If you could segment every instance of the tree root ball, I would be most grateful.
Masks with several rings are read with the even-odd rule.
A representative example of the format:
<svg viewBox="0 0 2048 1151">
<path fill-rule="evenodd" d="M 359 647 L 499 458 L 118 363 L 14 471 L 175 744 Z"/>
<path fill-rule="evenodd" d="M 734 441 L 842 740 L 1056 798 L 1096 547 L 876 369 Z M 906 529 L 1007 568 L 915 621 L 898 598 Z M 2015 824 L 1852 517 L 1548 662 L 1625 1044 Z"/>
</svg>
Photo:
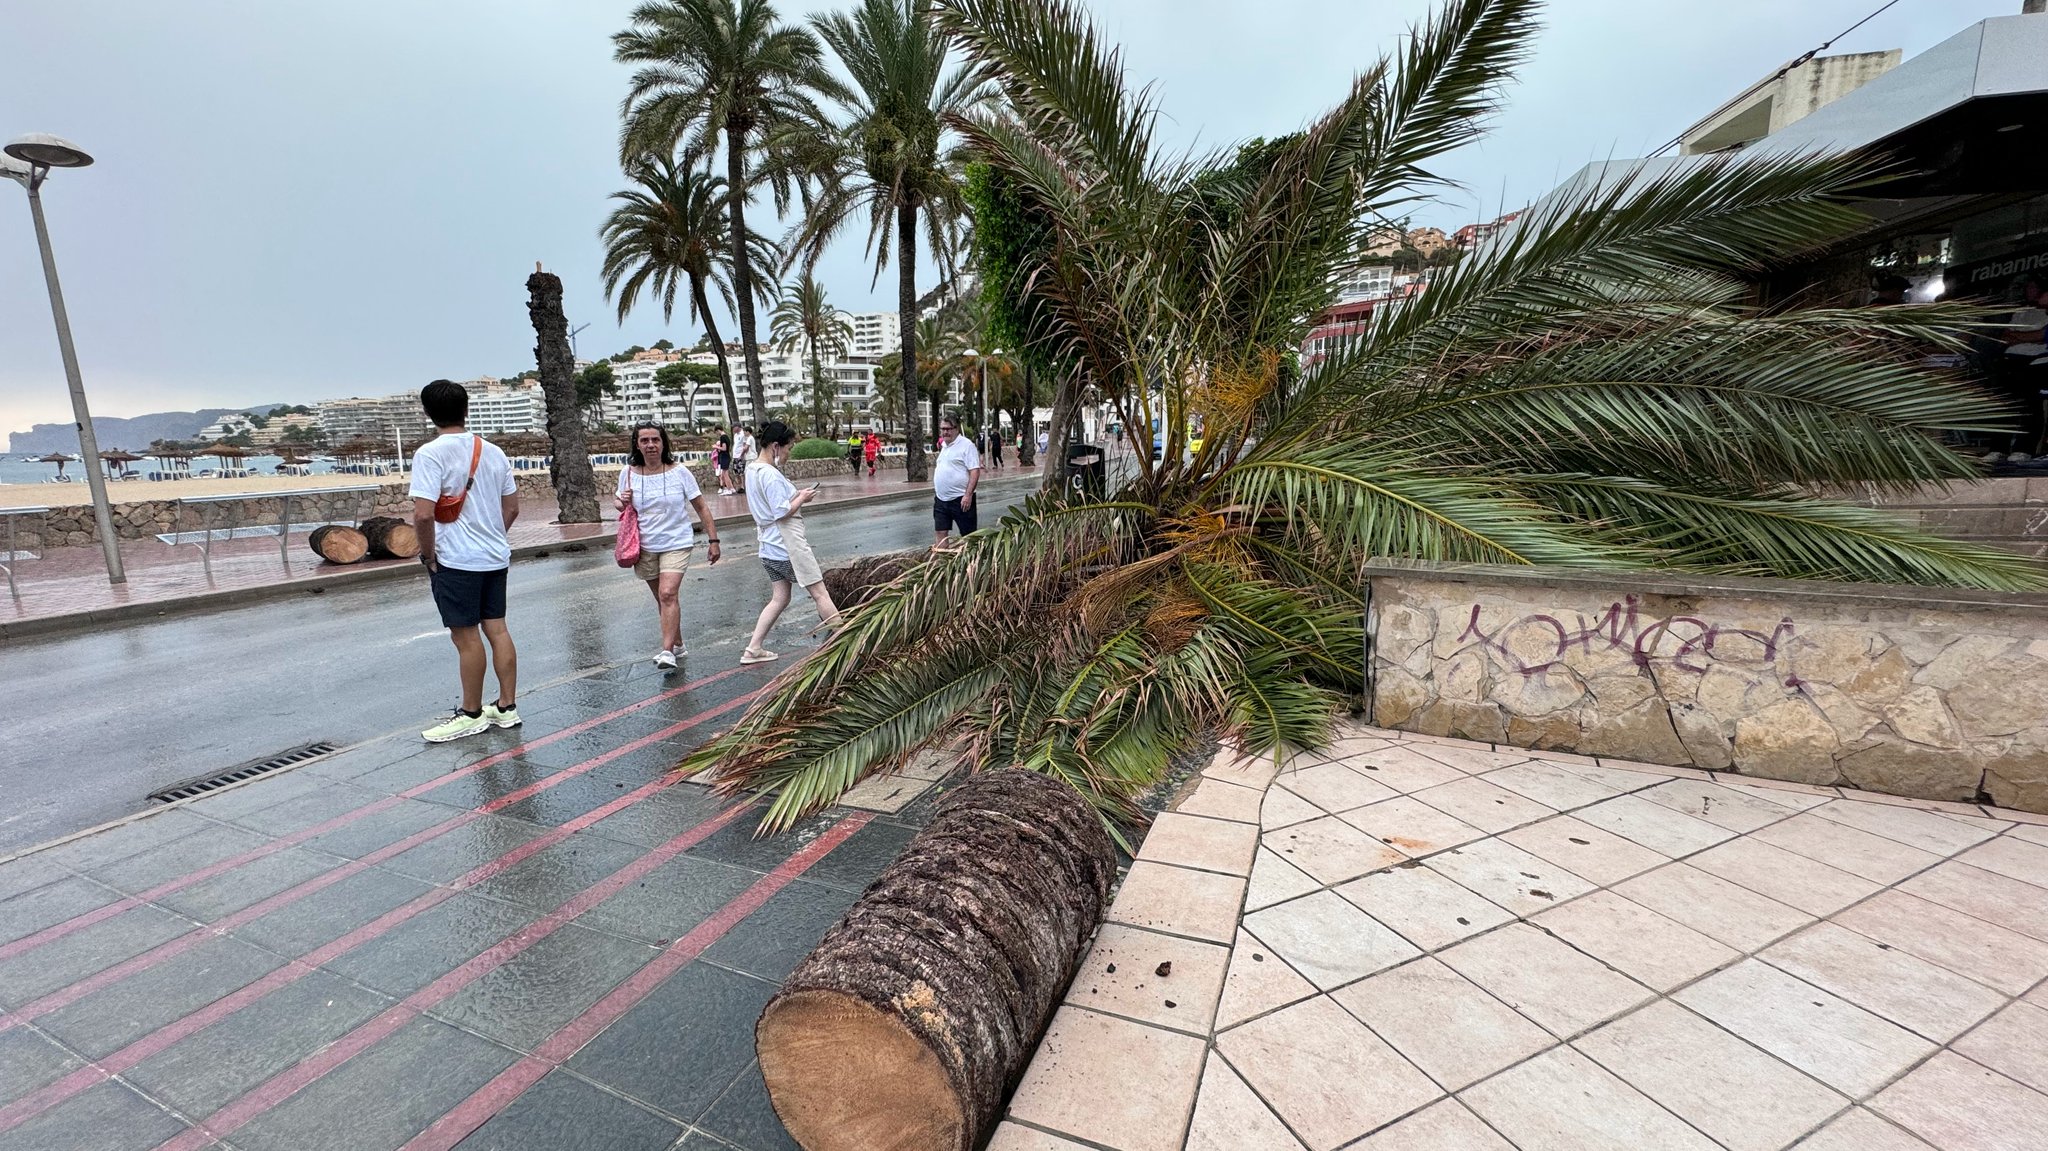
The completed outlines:
<svg viewBox="0 0 2048 1151">
<path fill-rule="evenodd" d="M 1065 784 L 1022 769 L 1006 769 L 977 775 L 943 799 L 929 823 L 785 982 L 756 1025 L 757 1048 L 771 1101 L 791 1136 L 808 1151 L 972 1151 L 986 1138 L 1073 976 L 1104 908 L 1117 866 L 1113 844 L 1092 807 Z"/>
<path fill-rule="evenodd" d="M 842 610 L 850 610 L 868 601 L 879 588 L 889 583 L 911 566 L 923 560 L 929 553 L 921 549 L 910 549 L 861 558 L 849 564 L 824 571 L 824 581 L 834 603 Z"/>
</svg>

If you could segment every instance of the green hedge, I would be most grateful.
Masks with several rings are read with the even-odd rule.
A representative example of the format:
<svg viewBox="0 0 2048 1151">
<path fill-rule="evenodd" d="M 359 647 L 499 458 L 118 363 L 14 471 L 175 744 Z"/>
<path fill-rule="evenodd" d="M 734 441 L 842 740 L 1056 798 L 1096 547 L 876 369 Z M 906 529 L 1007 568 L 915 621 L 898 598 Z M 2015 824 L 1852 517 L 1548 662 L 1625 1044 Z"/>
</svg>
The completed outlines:
<svg viewBox="0 0 2048 1151">
<path fill-rule="evenodd" d="M 843 442 L 819 438 L 811 438 L 798 441 L 793 445 L 790 456 L 792 460 L 827 459 L 844 459 L 847 445 Z"/>
</svg>

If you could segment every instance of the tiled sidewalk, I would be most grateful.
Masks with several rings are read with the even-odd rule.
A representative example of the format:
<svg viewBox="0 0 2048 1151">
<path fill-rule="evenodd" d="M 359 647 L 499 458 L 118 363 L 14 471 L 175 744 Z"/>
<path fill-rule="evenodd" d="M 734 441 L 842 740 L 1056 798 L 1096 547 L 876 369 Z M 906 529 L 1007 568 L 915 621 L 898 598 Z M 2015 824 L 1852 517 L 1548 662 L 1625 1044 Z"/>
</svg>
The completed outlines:
<svg viewBox="0 0 2048 1151">
<path fill-rule="evenodd" d="M 2048 1146 L 2048 819 L 2008 812 L 1417 737 L 1360 727 L 1325 753 L 1274 763 L 1218 758 L 1195 790 L 1155 825 L 1017 1094 L 990 1151 L 1330 1151 L 1574 1151 L 1729 1148 L 1733 1151 L 2017 1151 Z"/>
</svg>

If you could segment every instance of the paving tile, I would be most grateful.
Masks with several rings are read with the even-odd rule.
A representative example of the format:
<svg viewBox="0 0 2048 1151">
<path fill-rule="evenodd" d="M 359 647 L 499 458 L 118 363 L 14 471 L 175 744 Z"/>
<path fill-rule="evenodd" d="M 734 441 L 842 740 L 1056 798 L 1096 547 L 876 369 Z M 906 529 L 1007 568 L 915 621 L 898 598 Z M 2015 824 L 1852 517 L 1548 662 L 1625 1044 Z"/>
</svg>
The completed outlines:
<svg viewBox="0 0 2048 1151">
<path fill-rule="evenodd" d="M 1576 1051 L 1559 1046 L 1466 1091 L 1460 1100 L 1523 1151 L 1705 1151 L 1713 1151 L 1714 1144 L 1647 1097 Z"/>
<path fill-rule="evenodd" d="M 1516 763 L 1526 762 L 1532 757 L 1530 753 L 1515 748 L 1497 752 L 1486 745 L 1467 741 L 1445 742 L 1424 739 L 1414 741 L 1411 746 L 1422 755 L 1471 774 L 1479 774 Z"/>
<path fill-rule="evenodd" d="M 578 924 L 660 945 L 678 938 L 726 905 L 759 878 L 755 873 L 720 863 L 683 856 L 668 861 L 578 918 Z"/>
<path fill-rule="evenodd" d="M 1292 792 L 1327 812 L 1336 813 L 1394 797 L 1397 793 L 1391 788 L 1369 778 L 1369 773 L 1361 773 L 1341 764 L 1328 763 L 1282 773 L 1276 781 L 1276 785 Z"/>
<path fill-rule="evenodd" d="M 1211 764 L 1203 770 L 1204 777 L 1265 790 L 1280 769 L 1272 754 L 1245 755 L 1227 747 L 1218 752 Z"/>
<path fill-rule="evenodd" d="M 1057 1012 L 1011 1101 L 1010 1114 L 1023 1121 L 1121 1151 L 1180 1151 L 1204 1063 L 1205 1045 L 1200 1039 L 1065 1005 Z M 1129 1074 L 1132 1067 L 1145 1067 L 1144 1075 Z"/>
<path fill-rule="evenodd" d="M 1935 1049 L 1933 1044 L 1842 999 L 1752 958 L 1677 992 L 1673 997 L 1716 1023 L 1854 1099 L 1864 1097 Z"/>
<path fill-rule="evenodd" d="M 195 923 L 142 904 L 0 962 L 0 1000 L 18 1006 L 196 930 Z"/>
<path fill-rule="evenodd" d="M 1513 914 L 1444 876 L 1420 865 L 1402 865 L 1369 874 L 1336 889 L 1338 893 L 1424 950 L 1435 950 L 1516 918 Z"/>
<path fill-rule="evenodd" d="M 444 805 L 415 799 L 407 799 L 371 818 L 358 819 L 304 841 L 303 848 L 329 855 L 352 859 L 360 858 L 414 834 L 456 818 L 458 814 Z"/>
<path fill-rule="evenodd" d="M 1814 816 L 1847 825 L 1942 856 L 1949 856 L 1992 838 L 1997 834 L 1997 825 L 1988 820 L 1974 819 L 1962 821 L 1931 812 L 1905 807 L 1844 799 L 1823 804 L 1810 810 Z"/>
<path fill-rule="evenodd" d="M 1186 1151 L 1305 1151 L 1300 1142 L 1229 1066 L 1222 1057 L 1212 1052 L 1207 1059 L 1186 1144 Z"/>
<path fill-rule="evenodd" d="M 1628 794 L 1576 811 L 1577 818 L 1669 856 L 1678 857 L 1705 849 L 1734 836 L 1730 830 L 1684 814 L 1634 794 Z"/>
<path fill-rule="evenodd" d="M 214 820 L 227 821 L 312 794 L 338 783 L 337 778 L 295 769 L 266 774 L 234 787 L 206 794 L 189 802 L 189 809 Z"/>
<path fill-rule="evenodd" d="M 1317 994 L 1316 987 L 1286 964 L 1275 951 L 1246 931 L 1240 930 L 1233 948 L 1215 1019 L 1215 1030 L 1227 1029 L 1255 1016 Z"/>
<path fill-rule="evenodd" d="M 2044 826 L 2032 824 L 2020 824 L 2012 827 L 2006 834 L 2013 838 L 2040 845 L 2048 846 L 2048 826 Z"/>
<path fill-rule="evenodd" d="M 90 1058 L 99 1058 L 258 979 L 282 964 L 283 958 L 232 938 L 215 936 L 171 959 L 139 972 L 38 1018 L 37 1025 L 71 1048 Z"/>
<path fill-rule="evenodd" d="M 1324 817 L 1327 813 L 1283 787 L 1267 788 L 1261 806 L 1261 826 L 1267 830 L 1278 829 Z"/>
<path fill-rule="evenodd" d="M 735 1078 L 754 1060 L 753 1027 L 777 985 L 695 961 L 676 973 L 590 1042 L 569 1061 L 569 1069 L 679 1118 L 693 1120 L 703 1113 Z M 689 1074 L 677 1074 L 677 1068 L 690 1068 Z"/>
<path fill-rule="evenodd" d="M 745 1151 L 803 1151 L 788 1133 L 775 1112 L 759 1067 L 756 1061 L 750 1064 L 695 1124 L 700 1131 L 713 1133 Z"/>
<path fill-rule="evenodd" d="M 1809 914 L 1823 916 L 1832 914 L 1880 890 L 1882 885 L 1745 835 L 1687 858 L 1688 864 Z"/>
<path fill-rule="evenodd" d="M 1245 898 L 1245 911 L 1254 910 L 1319 889 L 1321 885 L 1314 879 L 1295 868 L 1271 850 L 1261 847 L 1256 855 Z"/>
<path fill-rule="evenodd" d="M 1926 1143 L 1895 1125 L 1862 1108 L 1855 1108 L 1839 1117 L 1798 1145 L 1799 1151 L 1936 1151 Z"/>
<path fill-rule="evenodd" d="M 1261 842 L 1297 868 L 1326 885 L 1340 883 L 1372 870 L 1402 861 L 1405 856 L 1333 815 L 1321 819 L 1265 833 Z"/>
<path fill-rule="evenodd" d="M 674 1146 L 686 1129 L 673 1121 L 558 1070 L 549 1073 L 461 1143 L 462 1151 L 559 1151 L 564 1148 L 602 1148 L 606 1151 L 663 1151 Z"/>
<path fill-rule="evenodd" d="M 1797 807 L 1802 811 L 1839 797 L 1843 794 L 1839 789 L 1765 778 L 1744 776 L 1730 772 L 1716 772 L 1715 781 L 1721 785 L 1763 793 L 1774 801 Z"/>
<path fill-rule="evenodd" d="M 916 834 L 916 829 L 876 820 L 857 830 L 838 847 L 811 865 L 802 875 L 805 882 L 840 888 L 856 895 L 866 890 L 883 871 L 898 858 Z M 803 838 L 767 837 L 786 857 L 804 842 Z"/>
<path fill-rule="evenodd" d="M 1562 767 L 1537 761 L 1530 761 L 1494 770 L 1480 777 L 1488 782 L 1559 810 L 1564 810 L 1593 804 L 1620 794 L 1621 790 L 1585 778 Z"/>
<path fill-rule="evenodd" d="M 2048 944 L 1895 889 L 1884 892 L 1836 917 L 1835 922 L 1858 933 L 2012 995 L 2020 995 L 2048 976 Z"/>
<path fill-rule="evenodd" d="M 785 979 L 857 899 L 859 892 L 798 879 L 774 894 L 756 911 L 748 915 L 703 953 L 704 960 L 777 983 Z"/>
<path fill-rule="evenodd" d="M 1407 856 L 1421 856 L 1484 837 L 1485 832 L 1443 813 L 1413 797 L 1403 796 L 1351 810 L 1338 818 Z"/>
<path fill-rule="evenodd" d="M 1879 883 L 1892 884 L 1940 862 L 1940 856 L 1808 812 L 1753 833 L 1757 839 Z"/>
<path fill-rule="evenodd" d="M 1397 792 L 1410 793 L 1463 778 L 1466 773 L 1423 755 L 1404 749 L 1389 749 L 1351 757 L 1339 761 L 1370 779 Z"/>
<path fill-rule="evenodd" d="M 635 845 L 584 834 L 573 834 L 536 852 L 509 869 L 497 873 L 472 889 L 482 895 L 547 913 L 644 855 L 645 850 Z"/>
<path fill-rule="evenodd" d="M 36 887 L 0 903 L 0 942 L 10 942 L 112 903 L 122 896 L 117 892 L 85 878 L 70 877 Z"/>
<path fill-rule="evenodd" d="M 1596 892 L 1535 917 L 1531 922 L 1654 989 L 1664 992 L 1741 957 L 1737 952 L 1680 923 L 1613 892 Z"/>
<path fill-rule="evenodd" d="M 1531 915 L 1594 889 L 1594 885 L 1564 869 L 1500 839 L 1491 838 L 1454 848 L 1424 860 L 1424 866 L 1445 875 L 1490 901 L 1521 915 Z"/>
<path fill-rule="evenodd" d="M 1868 1106 L 1946 1151 L 2031 1151 L 2048 1145 L 2048 1097 L 1952 1052 L 1942 1052 L 1881 1093 Z"/>
<path fill-rule="evenodd" d="M 1568 1037 L 1599 1024 L 1652 997 L 1651 991 L 1547 934 L 1525 924 L 1513 924 L 1445 950 L 1438 956 L 1445 964 L 1559 1037 Z"/>
<path fill-rule="evenodd" d="M 55 862 L 40 855 L 32 855 L 0 864 L 0 901 L 71 877 L 73 873 Z"/>
<path fill-rule="evenodd" d="M 1328 1151 L 1429 1102 L 1442 1094 L 1430 1080 L 1327 996 L 1318 996 L 1224 1033 L 1216 1039 L 1217 1049 L 1311 1151 Z"/>
<path fill-rule="evenodd" d="M 280 907 L 234 929 L 236 936 L 284 955 L 302 955 L 429 891 L 428 884 L 376 868 L 366 869 Z"/>
<path fill-rule="evenodd" d="M 186 1125 L 120 1083 L 103 1082 L 0 1135 L 0 1151 L 145 1151 L 186 1130 Z"/>
<path fill-rule="evenodd" d="M 1441 962 L 1426 957 L 1380 973 L 1335 992 L 1332 997 L 1446 1090 L 1453 1093 L 1555 1043 L 1549 1034 Z"/>
<path fill-rule="evenodd" d="M 175 807 L 151 813 L 148 817 L 84 836 L 37 852 L 39 859 L 83 872 L 90 872 L 108 864 L 155 848 L 186 835 L 217 829 L 220 825 L 191 811 Z"/>
<path fill-rule="evenodd" d="M 1953 1050 L 2038 1091 L 2048 1091 L 2048 1009 L 2023 1001 L 2012 1004 L 1952 1044 Z"/>
<path fill-rule="evenodd" d="M 1435 808 L 1492 834 L 1556 814 L 1553 808 L 1476 778 L 1467 778 L 1414 793 L 1415 797 Z"/>
<path fill-rule="evenodd" d="M 466 987 L 433 1009 L 434 1016 L 515 1048 L 529 1051 L 596 1001 L 658 953 L 652 946 L 565 925 Z"/>
<path fill-rule="evenodd" d="M 1796 814 L 1799 808 L 1779 803 L 1776 798 L 1748 789 L 1724 787 L 1709 781 L 1677 779 L 1650 787 L 1638 793 L 1643 798 L 1697 819 L 1741 833 L 1747 833 Z"/>
<path fill-rule="evenodd" d="M 869 777 L 841 796 L 838 802 L 839 806 L 888 813 L 898 812 L 915 800 L 932 786 L 930 781 L 915 779 L 891 773 L 878 773 Z"/>
<path fill-rule="evenodd" d="M 1207 1036 L 1211 1027 L 1231 956 L 1231 948 L 1113 924 L 1104 924 L 1068 988 L 1067 1003 Z M 1163 965 L 1168 974 L 1158 974 Z"/>
<path fill-rule="evenodd" d="M 1814 917 L 1682 862 L 1675 863 L 1623 882 L 1615 888 L 1620 894 L 1738 950 L 1748 953 L 1812 921 Z"/>
<path fill-rule="evenodd" d="M 1900 890 L 2041 941 L 2048 941 L 2048 890 L 1955 861 L 1951 861 L 1899 884 Z"/>
<path fill-rule="evenodd" d="M 723 810 L 731 802 L 710 794 L 703 787 L 676 783 L 606 817 L 587 829 L 587 833 L 651 848 L 660 846 Z M 871 831 L 883 825 L 871 823 L 866 830 Z"/>
<path fill-rule="evenodd" d="M 1777 1151 L 1845 1109 L 1850 1101 L 1813 1079 L 1668 1000 L 1661 1000 L 1578 1039 L 1574 1047 L 1731 1151 Z"/>
<path fill-rule="evenodd" d="M 1005 1122 L 998 1127 L 985 1151 L 1091 1151 L 1086 1146 L 1012 1122 Z M 685 1149 L 693 1146 L 686 1142 Z"/>
<path fill-rule="evenodd" d="M 345 865 L 343 858 L 297 846 L 253 860 L 214 877 L 156 899 L 157 905 L 200 922 L 212 922 Z"/>
<path fill-rule="evenodd" d="M 1499 838 L 1598 885 L 1610 885 L 1668 862 L 1665 856 L 1619 836 L 1566 815 L 1562 815 L 1503 833 Z"/>
<path fill-rule="evenodd" d="M 201 833 L 181 837 L 163 845 L 96 868 L 90 873 L 92 878 L 127 893 L 137 893 L 160 885 L 170 877 L 186 875 L 268 844 L 271 837 L 238 828 L 222 825 Z"/>
<path fill-rule="evenodd" d="M 231 817 L 234 824 L 270 835 L 281 835 L 302 830 L 341 815 L 353 813 L 385 796 L 381 793 L 347 783 L 307 775 L 300 778 L 305 781 L 319 780 L 324 785 L 276 804 Z"/>
<path fill-rule="evenodd" d="M 83 1061 L 40 1033 L 28 1027 L 17 1026 L 0 1032 L 0 1106 L 4 1106 L 64 1076 L 83 1065 Z"/>
<path fill-rule="evenodd" d="M 1638 764 L 1628 767 L 1610 766 L 1627 761 L 1602 760 L 1599 764 L 1581 763 L 1567 757 L 1558 757 L 1551 753 L 1543 753 L 1544 761 L 1551 762 L 1585 778 L 1608 786 L 1619 792 L 1632 792 L 1647 789 L 1676 776 L 1686 774 L 1690 769 Z M 1687 775 L 1686 778 L 1704 778 L 1705 772 L 1697 776 Z"/>
<path fill-rule="evenodd" d="M 1516 1151 L 1513 1147 L 1462 1104 L 1454 1099 L 1444 1099 L 1381 1130 L 1354 1146 L 1357 1151 Z"/>
<path fill-rule="evenodd" d="M 1255 825 L 1168 812 L 1156 816 L 1139 849 L 1138 858 L 1154 862 L 1242 876 L 1248 876 L 1260 831 Z"/>
<path fill-rule="evenodd" d="M 1323 891 L 1247 915 L 1243 925 L 1305 977 L 1326 990 L 1376 972 L 1419 954 L 1418 949 L 1335 893 Z"/>
<path fill-rule="evenodd" d="M 387 995 L 404 998 L 532 922 L 540 914 L 534 910 L 463 894 L 422 912 L 330 960 L 324 967 L 342 976 Z"/>
<path fill-rule="evenodd" d="M 1193 792 L 1186 796 L 1175 810 L 1180 813 L 1257 824 L 1260 820 L 1260 811 L 1263 795 L 1259 790 L 1222 781 L 1203 779 Z"/>
<path fill-rule="evenodd" d="M 1997 1011 L 2007 1001 L 2007 996 L 1943 968 L 1832 923 L 1820 923 L 1759 953 L 1766 962 L 1941 1044 Z"/>
<path fill-rule="evenodd" d="M 1971 849 L 1958 856 L 1958 861 L 1983 870 L 2041 887 L 2048 887 L 2048 847 L 2011 837 L 2001 837 Z"/>
<path fill-rule="evenodd" d="M 1246 880 L 1223 875 L 1138 861 L 1131 865 L 1106 917 L 1110 921 L 1222 943 L 1234 938 Z"/>
</svg>

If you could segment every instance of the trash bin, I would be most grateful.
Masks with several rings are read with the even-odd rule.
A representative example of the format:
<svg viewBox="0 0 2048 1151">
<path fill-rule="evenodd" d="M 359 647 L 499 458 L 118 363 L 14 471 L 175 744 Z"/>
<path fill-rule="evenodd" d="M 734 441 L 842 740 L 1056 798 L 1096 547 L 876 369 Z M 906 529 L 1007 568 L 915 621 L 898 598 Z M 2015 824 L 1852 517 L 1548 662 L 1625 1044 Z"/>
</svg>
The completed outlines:
<svg viewBox="0 0 2048 1151">
<path fill-rule="evenodd" d="M 1103 448 L 1099 445 L 1083 443 L 1070 443 L 1067 447 L 1068 490 L 1072 494 L 1100 500 L 1106 493 L 1106 461 Z"/>
</svg>

